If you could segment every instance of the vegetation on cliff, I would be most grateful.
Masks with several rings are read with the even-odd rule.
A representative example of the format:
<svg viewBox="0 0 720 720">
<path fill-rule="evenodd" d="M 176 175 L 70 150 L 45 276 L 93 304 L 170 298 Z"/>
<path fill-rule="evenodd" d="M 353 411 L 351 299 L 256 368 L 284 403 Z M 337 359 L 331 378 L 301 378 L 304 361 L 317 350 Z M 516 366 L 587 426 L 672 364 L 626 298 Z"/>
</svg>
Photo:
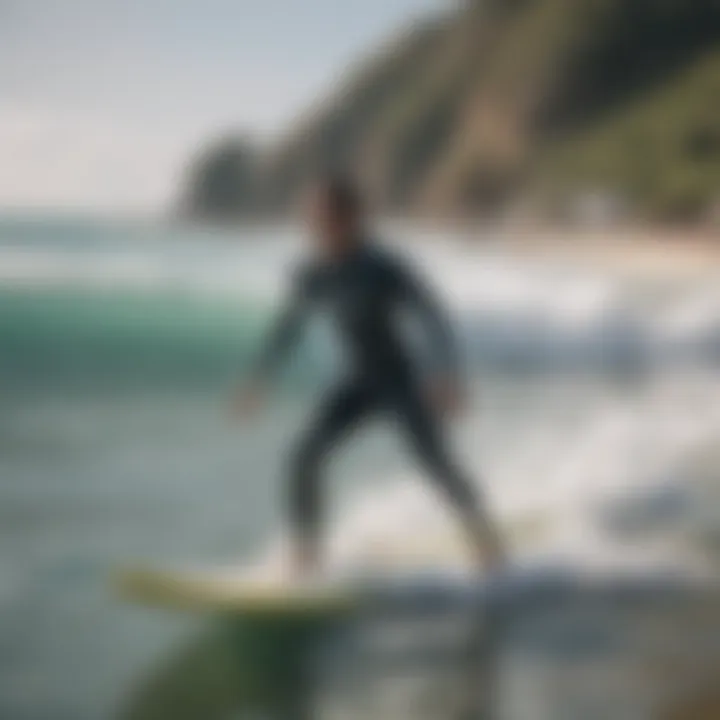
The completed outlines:
<svg viewBox="0 0 720 720">
<path fill-rule="evenodd" d="M 239 214 L 258 207 L 280 212 L 286 209 L 306 179 L 322 167 L 351 167 L 363 178 L 379 205 L 392 212 L 442 215 L 504 213 L 528 197 L 547 213 L 582 193 L 603 192 L 617 195 L 634 216 L 685 220 L 704 216 L 720 199 L 720 2 L 711 0 L 476 0 L 412 29 L 375 54 L 346 84 L 305 118 L 249 169 L 241 152 L 237 173 L 216 170 L 233 156 L 220 146 L 199 165 L 190 182 L 194 192 Z M 234 190 L 229 191 L 222 179 L 227 175 Z"/>
</svg>

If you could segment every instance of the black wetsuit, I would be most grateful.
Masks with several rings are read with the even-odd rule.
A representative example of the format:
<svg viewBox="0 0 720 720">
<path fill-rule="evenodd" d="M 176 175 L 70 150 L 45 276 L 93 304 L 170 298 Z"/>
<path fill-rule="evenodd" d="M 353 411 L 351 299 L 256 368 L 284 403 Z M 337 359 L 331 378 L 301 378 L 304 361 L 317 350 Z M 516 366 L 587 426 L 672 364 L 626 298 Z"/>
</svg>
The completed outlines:
<svg viewBox="0 0 720 720">
<path fill-rule="evenodd" d="M 397 421 L 406 436 L 415 455 L 464 518 L 476 518 L 479 509 L 471 483 L 464 478 L 449 457 L 439 421 L 429 405 L 418 381 L 416 367 L 411 361 L 401 317 L 407 310 L 422 321 L 429 336 L 435 367 L 446 374 L 455 375 L 458 371 L 455 346 L 449 325 L 429 291 L 402 262 L 376 246 L 364 244 L 342 261 L 324 264 L 317 263 L 301 269 L 297 274 L 292 294 L 258 363 L 258 371 L 264 375 L 272 373 L 294 343 L 308 313 L 317 307 L 330 311 L 351 361 L 352 371 L 328 393 L 292 456 L 289 508 L 295 531 L 304 536 L 315 536 L 321 515 L 320 465 L 331 449 L 362 421 L 375 414 L 382 413 Z"/>
</svg>

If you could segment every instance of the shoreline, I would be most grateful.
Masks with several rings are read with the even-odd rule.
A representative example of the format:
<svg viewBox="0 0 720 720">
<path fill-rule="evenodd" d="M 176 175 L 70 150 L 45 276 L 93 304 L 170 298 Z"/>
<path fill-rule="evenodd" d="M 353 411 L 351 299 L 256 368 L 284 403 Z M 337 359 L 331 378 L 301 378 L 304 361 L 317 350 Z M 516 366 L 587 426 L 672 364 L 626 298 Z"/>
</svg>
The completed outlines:
<svg viewBox="0 0 720 720">
<path fill-rule="evenodd" d="M 547 259 L 571 263 L 581 269 L 595 269 L 648 279 L 687 279 L 707 277 L 720 271 L 720 235 L 712 230 L 652 228 L 629 228 L 596 230 L 550 229 L 504 230 L 498 235 L 499 245 L 525 258 Z"/>
<path fill-rule="evenodd" d="M 390 239 L 398 232 L 405 242 L 412 244 L 416 237 L 430 236 L 450 239 L 471 251 L 486 248 L 513 256 L 520 260 L 548 260 L 583 270 L 598 270 L 652 280 L 706 278 L 720 271 L 720 228 L 708 226 L 671 227 L 667 226 L 622 226 L 599 228 L 576 228 L 568 226 L 499 225 L 479 224 L 458 220 L 420 222 L 413 218 L 378 217 L 376 224 L 382 236 L 384 226 Z M 4 214 L 0 212 L 0 232 L 4 229 L 1 221 L 28 223 L 38 222 L 49 227 L 54 219 L 60 222 L 95 223 L 99 221 L 131 228 L 148 226 L 172 229 L 215 232 L 231 243 L 243 244 L 247 240 L 242 236 L 249 230 L 254 236 L 266 230 L 270 233 L 280 228 L 287 231 L 294 223 L 287 217 L 222 224 L 195 222 L 159 215 L 142 218 L 125 215 L 112 217 L 90 214 Z"/>
</svg>

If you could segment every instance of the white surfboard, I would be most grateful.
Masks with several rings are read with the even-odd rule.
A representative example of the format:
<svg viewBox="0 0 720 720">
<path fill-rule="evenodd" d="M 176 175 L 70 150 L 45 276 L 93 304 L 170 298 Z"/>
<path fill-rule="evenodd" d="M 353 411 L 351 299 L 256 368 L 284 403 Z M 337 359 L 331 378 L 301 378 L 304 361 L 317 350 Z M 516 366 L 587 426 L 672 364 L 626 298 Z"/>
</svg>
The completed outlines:
<svg viewBox="0 0 720 720">
<path fill-rule="evenodd" d="M 316 580 L 310 581 L 276 578 L 265 579 L 254 577 L 235 568 L 205 569 L 163 569 L 148 567 L 131 567 L 117 573 L 116 584 L 124 597 L 135 602 L 160 608 L 215 613 L 230 613 L 238 615 L 326 615 L 351 610 L 356 600 L 349 585 L 338 582 Z"/>
<path fill-rule="evenodd" d="M 431 588 L 455 595 L 478 583 L 480 575 L 467 544 L 459 531 L 425 532 L 418 536 L 367 539 L 360 550 L 327 569 L 325 574 L 310 580 L 300 580 L 287 572 L 287 548 L 279 548 L 279 552 L 256 566 L 162 568 L 142 565 L 120 569 L 115 579 L 120 592 L 130 601 L 159 608 L 210 613 L 232 613 L 239 616 L 261 615 L 322 614 L 346 612 L 368 601 L 368 595 L 407 592 L 412 595 L 414 587 Z M 503 529 L 514 537 L 538 537 L 538 525 L 525 522 Z"/>
</svg>

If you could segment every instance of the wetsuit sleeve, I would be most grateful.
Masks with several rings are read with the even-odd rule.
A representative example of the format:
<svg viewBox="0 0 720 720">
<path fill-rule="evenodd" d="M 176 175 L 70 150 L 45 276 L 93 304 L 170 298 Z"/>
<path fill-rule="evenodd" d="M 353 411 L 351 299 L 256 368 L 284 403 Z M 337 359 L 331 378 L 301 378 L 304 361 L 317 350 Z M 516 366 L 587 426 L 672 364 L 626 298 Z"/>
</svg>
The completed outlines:
<svg viewBox="0 0 720 720">
<path fill-rule="evenodd" d="M 396 264 L 393 277 L 402 301 L 420 320 L 428 334 L 433 369 L 458 377 L 460 373 L 460 364 L 455 335 L 448 315 L 433 291 L 425 280 L 405 265 Z"/>
<path fill-rule="evenodd" d="M 291 289 L 252 367 L 251 374 L 256 378 L 263 380 L 269 380 L 273 378 L 281 365 L 298 341 L 311 305 L 312 282 L 308 272 L 297 272 L 291 285 Z"/>
</svg>

